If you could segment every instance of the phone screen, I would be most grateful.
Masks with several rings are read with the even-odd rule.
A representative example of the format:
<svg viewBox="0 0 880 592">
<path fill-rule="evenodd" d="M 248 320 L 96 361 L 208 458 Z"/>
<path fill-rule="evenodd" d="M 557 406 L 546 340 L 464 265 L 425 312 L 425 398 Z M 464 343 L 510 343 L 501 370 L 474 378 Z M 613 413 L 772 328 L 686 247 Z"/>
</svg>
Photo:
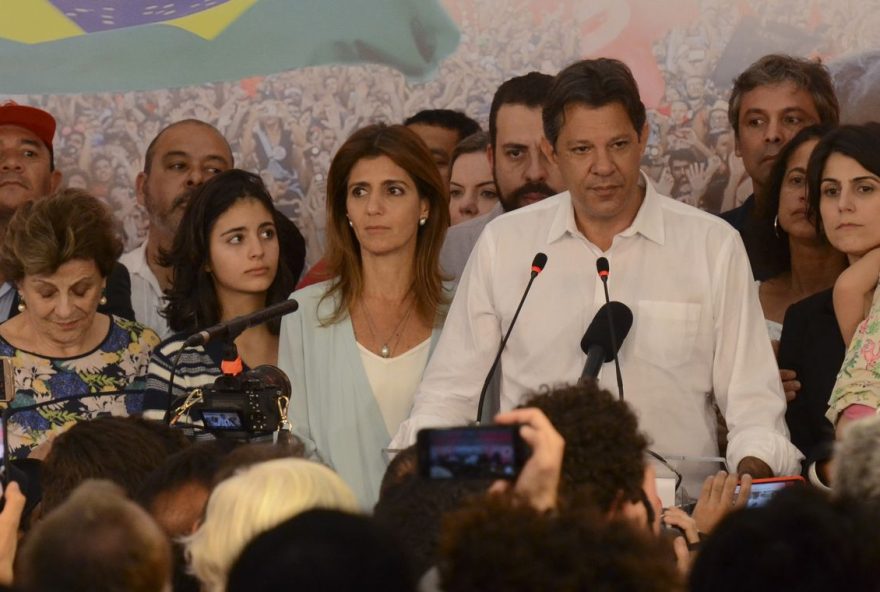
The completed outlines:
<svg viewBox="0 0 880 592">
<path fill-rule="evenodd" d="M 759 507 L 763 506 L 779 491 L 787 487 L 803 482 L 802 479 L 781 479 L 777 480 L 770 480 L 753 482 L 748 500 L 746 506 L 748 508 Z M 739 495 L 740 487 L 738 484 L 734 494 Z"/>
<path fill-rule="evenodd" d="M 527 448 L 519 435 L 519 425 L 513 426 L 483 426 L 442 429 L 430 429 L 419 432 L 417 442 L 420 475 L 432 479 L 516 479 L 527 457 Z"/>
</svg>

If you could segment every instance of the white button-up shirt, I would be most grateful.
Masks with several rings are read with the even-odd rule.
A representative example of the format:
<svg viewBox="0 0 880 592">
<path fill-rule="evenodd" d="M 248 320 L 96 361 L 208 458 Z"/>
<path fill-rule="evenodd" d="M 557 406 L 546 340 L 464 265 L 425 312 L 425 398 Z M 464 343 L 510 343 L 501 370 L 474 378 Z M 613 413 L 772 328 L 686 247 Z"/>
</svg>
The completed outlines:
<svg viewBox="0 0 880 592">
<path fill-rule="evenodd" d="M 166 319 L 161 314 L 162 309 L 166 306 L 166 301 L 158 280 L 147 263 L 147 239 L 140 246 L 121 256 L 119 261 L 128 269 L 131 283 L 131 301 L 137 322 L 152 328 L 163 340 L 170 336 L 171 332 Z"/>
<path fill-rule="evenodd" d="M 784 419 L 786 403 L 745 250 L 738 233 L 723 220 L 656 193 L 649 182 L 643 204 L 630 227 L 614 237 L 611 247 L 604 253 L 577 229 L 570 194 L 566 192 L 501 216 L 486 226 L 467 264 L 437 346 L 418 391 L 410 419 L 403 423 L 390 447 L 402 447 L 414 441 L 417 431 L 423 427 L 462 424 L 475 419 L 480 389 L 504 333 L 508 327 L 530 276 L 530 265 L 536 253 L 545 252 L 549 259 L 543 272 L 536 278 L 502 357 L 501 410 L 513 409 L 526 394 L 545 385 L 574 382 L 580 377 L 586 357 L 579 347 L 583 334 L 604 301 L 603 288 L 596 271 L 596 259 L 603 255 L 610 261 L 609 295 L 631 307 L 635 322 L 619 353 L 626 400 L 638 414 L 641 429 L 651 437 L 653 451 L 669 456 L 708 457 L 718 456 L 713 394 L 729 426 L 727 460 L 733 470 L 746 455 L 763 459 L 776 474 L 798 474 L 801 454 L 790 442 Z M 681 466 L 692 494 L 697 493 L 701 479 L 718 465 L 693 463 Z M 603 388 L 618 393 L 613 362 L 604 365 L 598 378 Z"/>
</svg>

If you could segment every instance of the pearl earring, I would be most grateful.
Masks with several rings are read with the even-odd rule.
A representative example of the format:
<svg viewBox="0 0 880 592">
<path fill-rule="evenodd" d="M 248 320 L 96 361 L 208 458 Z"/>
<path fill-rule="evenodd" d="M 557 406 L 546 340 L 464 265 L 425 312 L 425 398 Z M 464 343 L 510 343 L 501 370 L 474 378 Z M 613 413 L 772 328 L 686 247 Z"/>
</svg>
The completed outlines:
<svg viewBox="0 0 880 592">
<path fill-rule="evenodd" d="M 420 227 L 424 227 L 427 221 L 427 216 L 426 216 L 419 218 L 419 225 Z"/>
<path fill-rule="evenodd" d="M 27 307 L 24 299 L 20 292 L 19 295 L 19 304 L 17 305 L 17 309 L 20 313 L 25 311 Z"/>
</svg>

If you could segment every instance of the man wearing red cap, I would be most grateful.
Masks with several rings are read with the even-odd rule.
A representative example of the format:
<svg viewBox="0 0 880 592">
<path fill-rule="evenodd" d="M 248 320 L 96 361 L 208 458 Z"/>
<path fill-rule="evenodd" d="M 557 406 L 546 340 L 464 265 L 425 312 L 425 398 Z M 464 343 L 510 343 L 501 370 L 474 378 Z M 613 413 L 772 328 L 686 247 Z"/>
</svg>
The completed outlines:
<svg viewBox="0 0 880 592">
<path fill-rule="evenodd" d="M 50 194 L 57 189 L 61 181 L 61 172 L 54 169 L 53 141 L 56 125 L 55 119 L 48 113 L 39 109 L 10 102 L 0 105 L 0 207 L 6 210 L 13 211 L 25 202 Z"/>
<path fill-rule="evenodd" d="M 54 168 L 53 140 L 57 123 L 52 115 L 38 108 L 8 102 L 0 105 L 0 238 L 8 221 L 18 207 L 25 203 L 50 195 L 58 189 L 62 180 L 62 173 Z M 106 293 L 108 304 L 100 307 L 99 311 L 133 319 L 134 315 L 130 302 L 130 280 L 124 266 L 115 265 L 108 279 Z M 0 275 L 0 323 L 17 313 L 17 290 Z"/>
</svg>

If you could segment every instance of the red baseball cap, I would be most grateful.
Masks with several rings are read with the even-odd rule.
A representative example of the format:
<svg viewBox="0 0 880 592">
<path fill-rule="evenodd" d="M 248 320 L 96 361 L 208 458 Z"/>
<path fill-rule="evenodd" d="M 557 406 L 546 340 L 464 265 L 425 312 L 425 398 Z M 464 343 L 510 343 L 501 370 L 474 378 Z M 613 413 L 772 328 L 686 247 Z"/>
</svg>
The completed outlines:
<svg viewBox="0 0 880 592">
<path fill-rule="evenodd" d="M 28 130 L 35 134 L 46 146 L 53 155 L 53 143 L 56 127 L 56 120 L 51 114 L 38 108 L 19 104 L 11 101 L 0 104 L 0 125 L 14 125 Z"/>
</svg>

